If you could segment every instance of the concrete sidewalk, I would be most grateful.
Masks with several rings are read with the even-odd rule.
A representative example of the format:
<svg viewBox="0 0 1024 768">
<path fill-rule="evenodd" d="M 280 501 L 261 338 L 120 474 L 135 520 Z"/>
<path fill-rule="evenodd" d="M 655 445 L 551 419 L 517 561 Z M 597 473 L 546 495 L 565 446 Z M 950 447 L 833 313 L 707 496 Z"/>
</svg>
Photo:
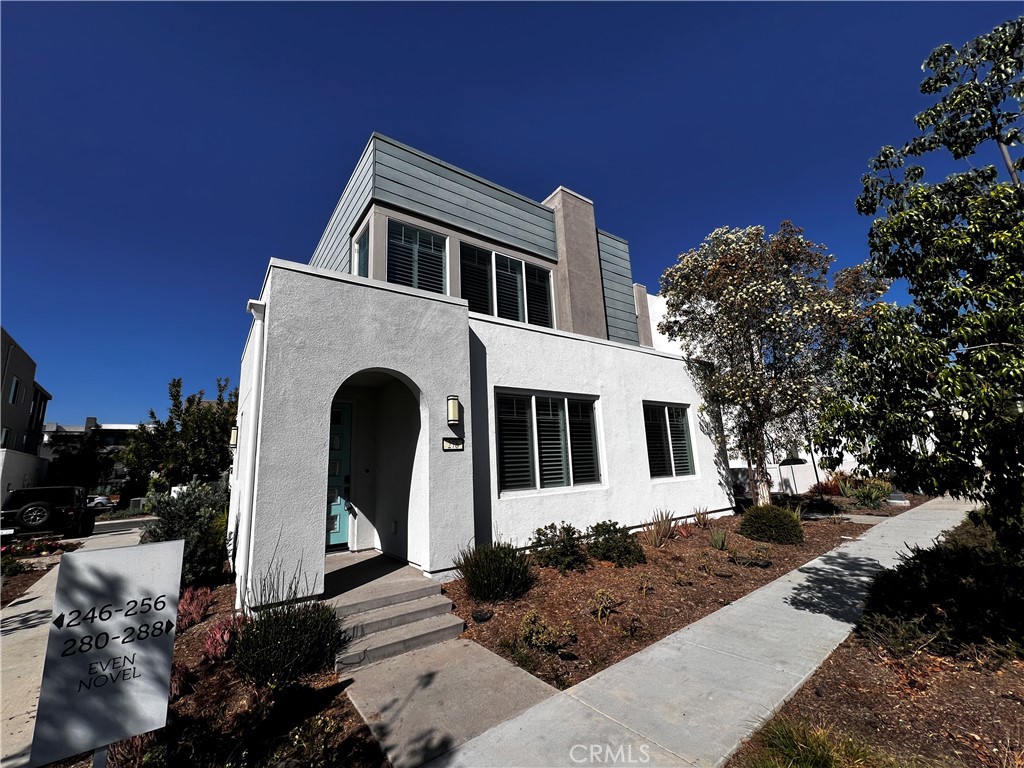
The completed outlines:
<svg viewBox="0 0 1024 768">
<path fill-rule="evenodd" d="M 594 765 L 719 766 L 789 698 L 847 636 L 857 618 L 871 577 L 897 562 L 897 553 L 912 545 L 929 546 L 936 536 L 959 522 L 972 505 L 939 498 L 868 528 L 860 539 L 847 543 L 567 690 L 553 695 L 433 760 L 428 768 L 521 766 L 527 768 Z M 501 689 L 490 689 L 486 694 L 501 699 Z"/>
<path fill-rule="evenodd" d="M 55 590 L 59 565 L 50 570 L 25 593 L 0 612 L 0 652 L 2 656 L 2 671 L 0 675 L 0 711 L 2 715 L 2 729 L 0 733 L 0 767 L 11 768 L 27 765 L 29 756 Z M 117 548 L 138 545 L 141 531 L 131 530 L 126 532 L 108 533 L 96 532 L 90 537 L 81 540 L 84 546 L 79 551 Z"/>
</svg>

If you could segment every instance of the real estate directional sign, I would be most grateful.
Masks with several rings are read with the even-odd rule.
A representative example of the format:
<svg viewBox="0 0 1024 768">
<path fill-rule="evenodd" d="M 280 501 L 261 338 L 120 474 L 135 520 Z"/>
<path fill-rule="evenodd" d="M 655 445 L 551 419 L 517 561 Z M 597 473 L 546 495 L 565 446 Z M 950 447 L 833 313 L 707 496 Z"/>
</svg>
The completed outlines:
<svg viewBox="0 0 1024 768">
<path fill-rule="evenodd" d="M 38 766 L 165 726 L 183 550 L 182 540 L 127 548 L 69 553 L 61 558 L 31 753 L 31 765 Z"/>
</svg>

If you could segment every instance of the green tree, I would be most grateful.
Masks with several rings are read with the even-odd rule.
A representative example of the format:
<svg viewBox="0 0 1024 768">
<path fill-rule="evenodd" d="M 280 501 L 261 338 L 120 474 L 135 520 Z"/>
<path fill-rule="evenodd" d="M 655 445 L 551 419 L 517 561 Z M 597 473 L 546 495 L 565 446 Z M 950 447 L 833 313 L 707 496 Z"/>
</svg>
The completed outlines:
<svg viewBox="0 0 1024 768">
<path fill-rule="evenodd" d="M 658 329 L 672 340 L 679 340 L 690 363 L 689 369 L 706 403 L 721 410 L 733 447 L 753 463 L 757 484 L 757 504 L 770 504 L 766 466 L 769 450 L 790 448 L 795 435 L 805 436 L 805 416 L 816 411 L 831 379 L 831 370 L 847 329 L 858 317 L 866 300 L 879 294 L 877 285 L 860 267 L 840 272 L 830 288 L 827 277 L 833 258 L 823 247 L 804 239 L 802 230 L 784 221 L 777 233 L 767 238 L 763 227 L 714 230 L 699 247 L 682 254 L 661 278 L 661 294 L 667 299 L 667 312 Z"/>
<path fill-rule="evenodd" d="M 46 482 L 50 485 L 73 485 L 83 487 L 90 491 L 113 475 L 115 456 L 107 449 L 98 428 L 83 433 L 57 432 L 50 436 L 49 444 L 55 455 L 48 468 Z"/>
<path fill-rule="evenodd" d="M 171 379 L 168 388 L 170 402 L 167 419 L 159 419 L 154 410 L 150 410 L 150 420 L 130 435 L 119 457 L 129 474 L 129 484 L 135 493 L 146 490 L 153 475 L 170 486 L 180 485 L 194 480 L 207 481 L 217 479 L 232 464 L 229 445 L 230 431 L 236 420 L 238 388 L 228 392 L 229 380 L 217 378 L 217 398 L 207 401 L 203 390 L 182 398 L 182 379 Z"/>
<path fill-rule="evenodd" d="M 938 102 L 915 117 L 920 133 L 900 148 L 883 147 L 870 164 L 856 207 L 864 215 L 876 215 L 869 233 L 870 273 L 882 279 L 905 281 L 913 301 L 909 307 L 886 303 L 874 305 L 855 335 L 842 365 L 845 393 L 829 405 L 820 436 L 836 462 L 845 450 L 874 472 L 890 471 L 907 487 L 986 502 L 986 513 L 1003 546 L 1024 552 L 1024 193 L 1017 176 L 1023 161 L 1011 162 L 1009 149 L 1020 141 L 1020 103 L 1024 93 L 1024 17 L 1006 23 L 956 50 L 950 44 L 937 47 L 924 63 L 923 94 L 939 94 Z M 963 161 L 988 148 L 1009 174 L 1002 182 L 995 166 L 974 163 L 936 183 L 926 183 L 918 158 L 935 153 Z"/>
</svg>

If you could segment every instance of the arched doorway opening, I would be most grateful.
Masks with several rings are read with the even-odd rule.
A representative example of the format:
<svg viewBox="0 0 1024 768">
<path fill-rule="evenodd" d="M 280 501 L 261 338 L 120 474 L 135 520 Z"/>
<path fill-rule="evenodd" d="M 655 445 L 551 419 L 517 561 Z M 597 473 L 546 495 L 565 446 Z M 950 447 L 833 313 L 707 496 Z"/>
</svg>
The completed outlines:
<svg viewBox="0 0 1024 768">
<path fill-rule="evenodd" d="M 426 411 L 421 405 L 421 391 L 409 378 L 397 372 L 381 369 L 367 369 L 352 375 L 337 390 L 331 405 L 328 460 L 326 476 L 327 516 L 326 548 L 358 551 L 375 549 L 400 560 L 415 562 L 420 559 L 419 529 L 426 530 L 427 453 L 423 438 L 426 433 Z"/>
</svg>

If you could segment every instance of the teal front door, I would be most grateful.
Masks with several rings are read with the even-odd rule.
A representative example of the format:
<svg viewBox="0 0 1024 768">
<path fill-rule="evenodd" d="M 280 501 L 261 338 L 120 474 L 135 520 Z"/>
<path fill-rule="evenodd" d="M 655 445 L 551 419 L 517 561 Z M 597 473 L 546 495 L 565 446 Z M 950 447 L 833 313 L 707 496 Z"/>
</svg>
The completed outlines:
<svg viewBox="0 0 1024 768">
<path fill-rule="evenodd" d="M 348 514 L 345 509 L 351 489 L 351 444 L 352 404 L 334 402 L 331 413 L 329 455 L 327 486 L 327 532 L 326 547 L 331 548 L 343 547 L 348 541 Z"/>
</svg>

